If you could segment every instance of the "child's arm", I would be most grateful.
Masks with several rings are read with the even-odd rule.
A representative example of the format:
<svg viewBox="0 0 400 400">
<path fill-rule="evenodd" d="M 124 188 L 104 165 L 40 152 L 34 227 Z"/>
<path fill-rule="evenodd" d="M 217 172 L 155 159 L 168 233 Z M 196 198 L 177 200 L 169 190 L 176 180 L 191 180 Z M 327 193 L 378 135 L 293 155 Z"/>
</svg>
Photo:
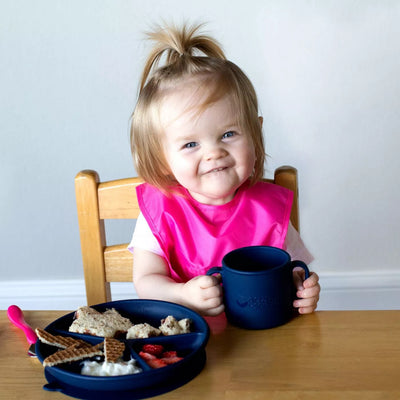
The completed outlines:
<svg viewBox="0 0 400 400">
<path fill-rule="evenodd" d="M 319 279 L 318 275 L 314 272 L 310 272 L 309 278 L 303 281 L 304 277 L 304 270 L 295 268 L 293 272 L 294 283 L 297 290 L 296 296 L 300 299 L 294 300 L 293 306 L 298 309 L 299 313 L 302 314 L 312 313 L 316 309 L 319 298 L 320 290 Z"/>
<path fill-rule="evenodd" d="M 224 309 L 220 279 L 215 276 L 198 276 L 185 283 L 177 283 L 169 276 L 168 267 L 164 259 L 156 254 L 136 247 L 133 254 L 134 259 L 133 278 L 136 290 L 140 298 L 145 298 L 169 301 L 183 305 L 193 309 L 204 315 L 213 316 L 220 314 Z"/>
</svg>

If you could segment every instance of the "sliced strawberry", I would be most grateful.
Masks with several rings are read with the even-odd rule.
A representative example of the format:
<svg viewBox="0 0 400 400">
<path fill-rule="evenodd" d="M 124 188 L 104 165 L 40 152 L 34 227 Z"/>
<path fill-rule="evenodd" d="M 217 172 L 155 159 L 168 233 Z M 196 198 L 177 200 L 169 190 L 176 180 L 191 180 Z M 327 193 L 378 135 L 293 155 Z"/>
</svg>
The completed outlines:
<svg viewBox="0 0 400 400">
<path fill-rule="evenodd" d="M 182 360 L 183 358 L 177 356 L 177 352 L 172 350 L 173 351 L 164 351 L 163 345 L 147 344 L 142 346 L 142 351 L 139 352 L 140 357 L 145 360 L 145 361 L 150 367 L 155 369 L 167 366 L 173 364 Z"/>
<path fill-rule="evenodd" d="M 147 360 L 145 361 L 155 359 L 157 358 L 156 356 L 146 352 L 142 351 L 140 352 L 139 353 L 140 357 L 145 360 Z"/>
<path fill-rule="evenodd" d="M 162 358 L 176 357 L 177 356 L 177 352 L 175 351 L 167 351 L 162 353 Z"/>
<path fill-rule="evenodd" d="M 171 357 L 168 357 L 159 359 L 169 365 L 172 364 L 173 364 L 182 360 L 184 359 L 181 357 L 174 356 L 176 357 L 169 356 Z"/>
<path fill-rule="evenodd" d="M 163 353 L 164 349 L 162 345 L 150 344 L 145 344 L 147 345 L 143 345 L 142 351 L 157 356 L 161 355 Z"/>
<path fill-rule="evenodd" d="M 146 360 L 146 362 L 151 368 L 155 369 L 164 367 L 168 365 L 164 360 L 156 358 L 152 359 Z"/>
</svg>

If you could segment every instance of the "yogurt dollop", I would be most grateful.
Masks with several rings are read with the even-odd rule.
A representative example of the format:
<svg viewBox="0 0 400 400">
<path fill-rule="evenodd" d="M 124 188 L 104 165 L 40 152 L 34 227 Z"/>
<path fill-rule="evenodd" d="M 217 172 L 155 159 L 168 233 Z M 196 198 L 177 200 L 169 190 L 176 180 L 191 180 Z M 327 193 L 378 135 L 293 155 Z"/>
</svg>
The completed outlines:
<svg viewBox="0 0 400 400">
<path fill-rule="evenodd" d="M 142 372 L 142 369 L 136 365 L 136 360 L 132 359 L 128 361 L 115 362 L 117 363 L 103 361 L 105 362 L 92 361 L 88 360 L 83 362 L 83 366 L 81 372 L 82 375 L 99 376 L 115 376 L 133 374 L 137 373 Z"/>
</svg>

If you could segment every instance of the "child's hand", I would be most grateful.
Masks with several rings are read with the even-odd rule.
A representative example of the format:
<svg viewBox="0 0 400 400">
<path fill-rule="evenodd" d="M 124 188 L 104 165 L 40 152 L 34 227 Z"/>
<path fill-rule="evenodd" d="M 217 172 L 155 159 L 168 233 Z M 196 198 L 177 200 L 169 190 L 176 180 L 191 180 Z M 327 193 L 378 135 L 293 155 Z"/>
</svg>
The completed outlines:
<svg viewBox="0 0 400 400">
<path fill-rule="evenodd" d="M 298 313 L 303 314 L 312 313 L 316 309 L 319 298 L 320 290 L 319 279 L 318 275 L 314 272 L 310 272 L 309 278 L 303 281 L 304 277 L 304 270 L 295 268 L 293 274 L 294 284 L 297 290 L 296 296 L 300 299 L 296 299 L 293 304 L 294 308 L 298 308 Z"/>
<path fill-rule="evenodd" d="M 183 285 L 181 294 L 189 307 L 194 309 L 203 315 L 210 316 L 214 316 L 218 315 L 224 311 L 224 307 L 222 293 L 222 289 L 220 285 L 221 281 L 220 275 L 214 276 L 201 275 L 191 279 Z"/>
</svg>

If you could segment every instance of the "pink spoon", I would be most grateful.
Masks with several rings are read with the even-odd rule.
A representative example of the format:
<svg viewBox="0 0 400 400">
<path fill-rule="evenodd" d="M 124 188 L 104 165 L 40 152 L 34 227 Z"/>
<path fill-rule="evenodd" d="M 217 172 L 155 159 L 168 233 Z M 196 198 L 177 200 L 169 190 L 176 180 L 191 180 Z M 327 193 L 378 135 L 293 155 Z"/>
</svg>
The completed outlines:
<svg viewBox="0 0 400 400">
<path fill-rule="evenodd" d="M 37 336 L 35 332 L 28 324 L 25 320 L 22 310 L 16 305 L 12 305 L 7 309 L 7 314 L 9 319 L 15 326 L 19 328 L 23 331 L 30 346 L 28 351 L 28 355 L 32 357 L 36 357 L 35 344 L 37 340 Z"/>
</svg>

